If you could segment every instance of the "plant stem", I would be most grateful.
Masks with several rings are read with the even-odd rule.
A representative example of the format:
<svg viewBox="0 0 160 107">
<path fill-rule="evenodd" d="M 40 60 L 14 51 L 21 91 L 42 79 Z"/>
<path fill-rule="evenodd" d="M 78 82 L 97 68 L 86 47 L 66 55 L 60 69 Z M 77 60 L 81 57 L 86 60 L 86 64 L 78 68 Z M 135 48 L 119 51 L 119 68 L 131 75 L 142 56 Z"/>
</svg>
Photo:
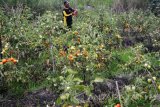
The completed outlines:
<svg viewBox="0 0 160 107">
<path fill-rule="evenodd" d="M 156 87 L 156 83 L 152 76 L 151 72 L 148 70 L 147 71 L 152 81 L 152 85 L 153 84 L 156 95 L 158 95 L 158 92 Z"/>
<path fill-rule="evenodd" d="M 121 97 L 119 88 L 118 83 L 116 80 L 116 84 L 117 92 L 118 94 L 121 107 L 123 107 Z"/>
<path fill-rule="evenodd" d="M 2 47 L 2 43 L 1 34 L 0 37 L 0 58 L 2 59 L 3 58 L 2 51 L 3 51 Z"/>
<path fill-rule="evenodd" d="M 1 60 L 3 57 L 2 52 L 3 50 L 2 47 L 3 49 L 2 44 L 2 37 L 1 33 L 0 34 L 0 56 Z M 0 32 L 1 32 L 2 29 L 2 22 L 0 22 Z"/>
<path fill-rule="evenodd" d="M 51 41 L 52 41 L 51 34 L 49 39 L 50 43 L 50 52 L 52 61 L 53 73 L 55 72 L 55 67 L 53 54 L 53 45 Z"/>
</svg>

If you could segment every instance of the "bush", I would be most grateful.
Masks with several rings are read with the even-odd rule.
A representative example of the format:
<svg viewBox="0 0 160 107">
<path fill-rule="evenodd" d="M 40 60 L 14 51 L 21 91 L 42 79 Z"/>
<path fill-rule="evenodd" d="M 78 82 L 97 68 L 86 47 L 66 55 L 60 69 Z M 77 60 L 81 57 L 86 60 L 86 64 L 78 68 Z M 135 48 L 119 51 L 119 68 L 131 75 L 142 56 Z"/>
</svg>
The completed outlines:
<svg viewBox="0 0 160 107">
<path fill-rule="evenodd" d="M 151 0 L 150 5 L 151 10 L 156 16 L 160 16 L 160 1 L 158 0 Z"/>
<path fill-rule="evenodd" d="M 148 8 L 148 2 L 149 4 L 148 0 L 115 0 L 113 4 L 113 9 L 116 11 L 126 11 L 132 9 L 143 9 L 144 10 Z"/>
</svg>

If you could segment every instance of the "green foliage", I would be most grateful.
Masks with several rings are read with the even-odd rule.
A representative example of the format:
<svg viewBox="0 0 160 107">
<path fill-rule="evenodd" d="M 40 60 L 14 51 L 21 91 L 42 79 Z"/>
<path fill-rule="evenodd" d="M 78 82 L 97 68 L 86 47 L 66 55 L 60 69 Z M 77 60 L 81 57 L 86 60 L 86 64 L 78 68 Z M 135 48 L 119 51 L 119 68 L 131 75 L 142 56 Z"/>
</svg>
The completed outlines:
<svg viewBox="0 0 160 107">
<path fill-rule="evenodd" d="M 148 8 L 149 0 L 120 0 L 116 1 L 118 0 L 113 0 L 113 9 L 117 12 L 121 12 L 130 10 L 135 9 L 147 9 Z"/>
<path fill-rule="evenodd" d="M 150 0 L 150 7 L 152 12 L 155 13 L 156 16 L 159 16 L 160 14 L 160 1 L 158 0 Z"/>
<path fill-rule="evenodd" d="M 121 14 L 112 14 L 111 10 L 103 13 L 98 8 L 96 11 L 86 10 L 80 12 L 79 17 L 74 18 L 73 30 L 68 29 L 63 26 L 62 17 L 60 13 L 56 12 L 46 11 L 42 16 L 38 16 L 34 19 L 30 8 L 26 7 L 22 9 L 18 7 L 5 15 L 1 9 L 0 12 L 0 21 L 3 22 L 1 29 L 2 33 L 1 32 L 3 50 L 3 58 L 7 59 L 13 57 L 19 61 L 16 63 L 7 62 L 0 65 L 1 76 L 9 91 L 18 95 L 22 94 L 26 91 L 35 89 L 37 87 L 48 87 L 60 95 L 56 102 L 60 105 L 78 104 L 90 102 L 84 98 L 80 100 L 81 95 L 92 98 L 93 82 L 103 82 L 107 79 L 123 74 L 137 74 L 141 71 L 149 70 L 153 75 L 157 75 L 153 69 L 160 65 L 158 58 L 160 57 L 159 51 L 152 49 L 151 50 L 146 46 L 159 46 L 160 39 L 158 39 L 159 33 L 159 27 L 157 27 L 160 23 L 159 18 L 154 16 L 152 13 L 147 14 L 141 11 L 130 11 L 129 13 L 125 12 Z M 134 104 L 138 105 L 145 102 L 146 100 L 150 102 L 153 100 L 153 89 L 148 91 L 152 94 L 147 94 L 143 91 L 144 87 L 148 89 L 153 86 L 147 84 L 147 82 L 138 77 L 131 82 L 135 85 L 129 85 L 133 90 L 128 91 L 126 88 L 122 88 L 122 97 L 124 105 L 126 106 Z M 114 95 L 112 99 L 105 99 L 107 104 L 113 106 L 113 104 L 118 103 L 118 99 Z M 149 100 L 141 97 L 145 94 Z M 138 41 L 139 37 L 141 37 L 142 41 Z M 53 65 L 56 72 L 53 73 Z M 109 4 L 110 4 L 110 1 L 104 1 Z M 92 3 L 94 1 L 87 1 Z M 133 42 L 130 45 L 129 42 Z M 137 88 L 134 90 L 134 86 Z"/>
</svg>

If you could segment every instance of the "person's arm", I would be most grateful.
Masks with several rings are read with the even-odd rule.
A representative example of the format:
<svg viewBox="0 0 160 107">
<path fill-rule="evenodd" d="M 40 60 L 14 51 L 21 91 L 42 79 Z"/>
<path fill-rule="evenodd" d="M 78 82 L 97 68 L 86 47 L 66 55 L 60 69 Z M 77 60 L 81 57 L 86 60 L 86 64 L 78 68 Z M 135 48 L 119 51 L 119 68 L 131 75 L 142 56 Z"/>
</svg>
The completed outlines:
<svg viewBox="0 0 160 107">
<path fill-rule="evenodd" d="M 67 16 L 65 17 L 70 16 L 72 15 L 72 13 L 68 14 L 64 11 L 63 12 L 64 16 Z"/>
<path fill-rule="evenodd" d="M 70 10 L 73 12 L 76 10 L 70 7 Z"/>
<path fill-rule="evenodd" d="M 72 11 L 72 15 L 75 16 L 77 16 L 78 12 L 77 9 L 74 9 L 70 7 L 69 9 Z"/>
</svg>

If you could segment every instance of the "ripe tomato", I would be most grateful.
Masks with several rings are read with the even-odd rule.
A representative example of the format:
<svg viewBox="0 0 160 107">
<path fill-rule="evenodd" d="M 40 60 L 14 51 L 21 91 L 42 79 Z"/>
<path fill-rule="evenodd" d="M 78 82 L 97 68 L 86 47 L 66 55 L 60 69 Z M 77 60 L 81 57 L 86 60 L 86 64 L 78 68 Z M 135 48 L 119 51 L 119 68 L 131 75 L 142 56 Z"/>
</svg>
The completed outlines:
<svg viewBox="0 0 160 107">
<path fill-rule="evenodd" d="M 118 107 L 121 107 L 121 105 L 119 104 L 115 105 Z"/>
<path fill-rule="evenodd" d="M 17 60 L 13 60 L 13 63 L 16 64 L 17 62 Z"/>
<path fill-rule="evenodd" d="M 74 59 L 73 55 L 71 53 L 68 57 L 69 61 L 71 61 L 71 63 Z"/>
<path fill-rule="evenodd" d="M 10 60 L 10 61 L 14 61 L 15 59 L 11 57 Z"/>
<path fill-rule="evenodd" d="M 12 63 L 15 59 L 11 57 L 11 58 L 8 59 L 8 61 L 12 61 Z"/>
<path fill-rule="evenodd" d="M 7 61 L 7 59 L 3 59 L 2 62 L 4 65 Z"/>
</svg>

